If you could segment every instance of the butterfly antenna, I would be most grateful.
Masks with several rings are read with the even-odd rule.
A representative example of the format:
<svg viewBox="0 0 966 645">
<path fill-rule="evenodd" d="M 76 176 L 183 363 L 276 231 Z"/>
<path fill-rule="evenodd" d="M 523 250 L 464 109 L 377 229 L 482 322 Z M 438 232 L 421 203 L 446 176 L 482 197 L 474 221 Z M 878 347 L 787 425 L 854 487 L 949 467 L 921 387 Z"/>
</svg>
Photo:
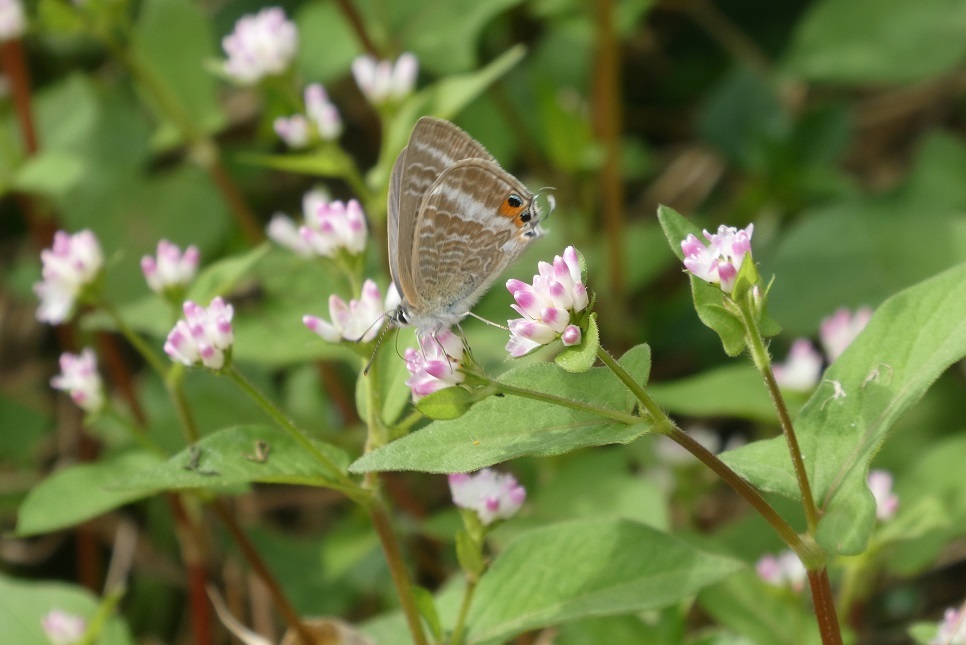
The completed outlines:
<svg viewBox="0 0 966 645">
<path fill-rule="evenodd" d="M 363 375 L 367 376 L 370 369 L 377 355 L 379 348 L 380 348 L 385 336 L 388 332 L 392 325 L 391 321 L 387 321 L 382 331 L 377 338 L 375 346 L 368 362 L 363 371 Z"/>
<path fill-rule="evenodd" d="M 480 316 L 472 312 L 468 312 L 469 315 L 490 326 L 494 327 L 499 328 L 505 331 L 509 331 L 509 327 L 494 322 Z"/>
</svg>

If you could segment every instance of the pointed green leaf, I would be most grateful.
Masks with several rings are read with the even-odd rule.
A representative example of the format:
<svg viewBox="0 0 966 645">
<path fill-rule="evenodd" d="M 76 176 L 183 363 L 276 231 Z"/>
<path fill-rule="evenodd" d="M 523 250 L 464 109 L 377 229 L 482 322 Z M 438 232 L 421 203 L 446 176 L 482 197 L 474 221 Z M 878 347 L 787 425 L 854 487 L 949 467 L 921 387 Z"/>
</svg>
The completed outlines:
<svg viewBox="0 0 966 645">
<path fill-rule="evenodd" d="M 271 248 L 270 244 L 266 243 L 240 254 L 224 258 L 205 268 L 190 286 L 186 299 L 194 300 L 205 307 L 214 297 L 228 293 L 236 283 L 252 271 L 255 265 L 264 258 Z"/>
<path fill-rule="evenodd" d="M 966 355 L 966 263 L 892 296 L 876 311 L 868 326 L 827 371 L 821 384 L 794 422 L 816 501 L 824 513 L 817 538 L 821 545 L 833 553 L 855 554 L 864 550 L 875 521 L 875 504 L 866 483 L 869 464 L 893 423 L 914 404 L 945 369 Z M 798 490 L 783 437 L 751 444 L 723 455 L 723 459 L 742 476 L 763 489 L 798 498 Z"/>
<path fill-rule="evenodd" d="M 132 451 L 103 457 L 97 462 L 73 465 L 53 473 L 30 491 L 18 510 L 17 535 L 25 536 L 54 531 L 76 525 L 104 513 L 147 496 L 151 492 L 111 489 L 110 485 L 118 480 L 152 468 L 163 460 L 150 452 Z"/>
<path fill-rule="evenodd" d="M 46 644 L 51 643 L 42 628 L 42 619 L 52 610 L 60 610 L 89 621 L 97 615 L 100 601 L 84 588 L 59 582 L 28 582 L 0 574 L 0 622 L 4 643 L 23 645 Z M 94 645 L 134 645 L 135 641 L 125 623 L 118 616 L 112 616 L 106 620 L 97 637 L 90 642 Z"/>
<path fill-rule="evenodd" d="M 709 585 L 741 569 L 744 565 L 732 559 L 706 553 L 655 529 L 626 520 L 597 518 L 548 526 L 522 535 L 502 552 L 479 583 L 468 619 L 468 642 L 505 641 L 525 631 L 587 617 L 636 613 L 677 603 Z"/>
<path fill-rule="evenodd" d="M 590 410 L 572 408 L 549 402 L 508 394 L 504 396 L 493 396 L 474 405 L 469 412 L 455 420 L 439 421 L 363 456 L 351 466 L 353 472 L 400 470 L 446 473 L 470 471 L 526 455 L 555 455 L 590 446 L 630 442 L 648 432 L 653 424 L 646 418 L 634 423 L 625 423 L 606 418 Z M 634 401 L 622 383 L 604 366 L 578 374 L 568 373 L 552 364 L 536 364 L 512 370 L 497 379 L 502 384 L 579 402 L 619 414 L 630 414 L 634 409 Z M 649 367 L 649 348 L 644 345 L 631 349 L 620 361 L 639 383 L 645 384 Z"/>
<path fill-rule="evenodd" d="M 420 413 L 431 419 L 440 420 L 450 420 L 458 418 L 464 414 L 471 408 L 476 398 L 472 393 L 461 387 L 448 387 L 423 397 L 415 404 Z"/>
<path fill-rule="evenodd" d="M 253 482 L 298 484 L 338 488 L 331 472 L 285 432 L 271 425 L 242 425 L 223 429 L 203 438 L 192 448 L 188 448 L 153 468 L 145 469 L 116 479 L 111 488 L 120 491 L 152 493 L 163 490 L 178 490 L 198 488 L 225 488 Z M 342 450 L 324 442 L 312 439 L 312 443 L 340 468 L 348 464 L 349 458 Z M 257 446 L 258 442 L 264 442 L 266 448 L 261 451 L 266 458 L 260 461 Z"/>
</svg>

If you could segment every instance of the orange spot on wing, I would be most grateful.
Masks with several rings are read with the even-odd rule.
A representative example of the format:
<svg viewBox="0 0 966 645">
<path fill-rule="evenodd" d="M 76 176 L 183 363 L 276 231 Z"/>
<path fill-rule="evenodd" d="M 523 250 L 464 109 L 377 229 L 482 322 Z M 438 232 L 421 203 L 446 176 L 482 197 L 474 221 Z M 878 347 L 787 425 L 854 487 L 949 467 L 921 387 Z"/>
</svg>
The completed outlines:
<svg viewBox="0 0 966 645">
<path fill-rule="evenodd" d="M 512 206 L 509 199 L 505 199 L 500 205 L 498 212 L 500 216 L 513 220 L 515 225 L 519 228 L 525 224 L 519 218 L 520 215 L 527 210 L 528 204 L 524 202 L 517 206 Z"/>
</svg>

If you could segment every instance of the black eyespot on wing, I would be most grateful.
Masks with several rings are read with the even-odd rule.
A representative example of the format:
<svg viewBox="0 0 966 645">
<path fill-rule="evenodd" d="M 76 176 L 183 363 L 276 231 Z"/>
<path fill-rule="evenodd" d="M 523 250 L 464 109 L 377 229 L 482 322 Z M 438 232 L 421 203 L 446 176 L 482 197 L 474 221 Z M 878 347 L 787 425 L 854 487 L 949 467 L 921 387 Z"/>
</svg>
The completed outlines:
<svg viewBox="0 0 966 645">
<path fill-rule="evenodd" d="M 524 223 L 528 223 L 532 218 L 532 217 L 529 211 L 524 211 L 520 216 L 520 220 Z"/>
<path fill-rule="evenodd" d="M 511 194 L 506 200 L 508 205 L 513 208 L 518 208 L 524 203 L 521 197 L 515 194 Z"/>
</svg>

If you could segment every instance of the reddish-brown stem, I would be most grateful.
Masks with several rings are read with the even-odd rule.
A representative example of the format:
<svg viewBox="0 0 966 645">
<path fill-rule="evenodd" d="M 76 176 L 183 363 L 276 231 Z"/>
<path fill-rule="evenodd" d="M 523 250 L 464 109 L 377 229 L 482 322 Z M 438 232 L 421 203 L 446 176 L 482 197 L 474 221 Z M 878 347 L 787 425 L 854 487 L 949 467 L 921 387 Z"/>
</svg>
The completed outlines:
<svg viewBox="0 0 966 645">
<path fill-rule="evenodd" d="M 312 645 L 314 641 L 311 633 L 302 622 L 300 617 L 288 600 L 278 582 L 265 563 L 258 552 L 236 520 L 232 512 L 222 500 L 215 500 L 212 504 L 215 513 L 225 526 L 248 563 L 266 586 L 278 610 L 288 626 L 296 632 L 303 645 Z"/>
<path fill-rule="evenodd" d="M 826 568 L 815 571 L 809 571 L 808 575 L 817 621 L 819 627 L 823 645 L 842 645 L 842 639 L 833 596 Z"/>
<path fill-rule="evenodd" d="M 336 0 L 336 3 L 343 14 L 360 43 L 369 54 L 380 59 L 380 53 L 374 42 L 369 36 L 365 28 L 365 25 L 360 15 L 350 0 Z"/>
<path fill-rule="evenodd" d="M 256 216 L 250 209 L 239 188 L 228 172 L 219 156 L 215 156 L 207 167 L 207 169 L 220 192 L 221 192 L 248 242 L 255 246 L 264 240 L 264 234 Z M 215 150 L 214 155 L 220 154 Z"/>
<path fill-rule="evenodd" d="M 604 147 L 604 157 L 599 176 L 604 225 L 607 234 L 610 277 L 610 283 L 615 301 L 620 303 L 624 290 L 624 278 L 622 246 L 624 233 L 623 210 L 624 202 L 623 183 L 620 176 L 620 158 L 619 140 L 621 128 L 620 87 L 620 62 L 619 41 L 614 31 L 613 0 L 596 0 L 595 4 L 597 41 L 592 93 L 593 124 L 595 133 Z"/>
<path fill-rule="evenodd" d="M 37 137 L 32 118 L 31 109 L 31 89 L 29 72 L 25 62 L 22 44 L 19 38 L 1 43 L 0 50 L 2 54 L 3 66 L 4 71 L 10 83 L 10 90 L 24 142 L 27 155 L 33 155 L 38 149 Z"/>
<path fill-rule="evenodd" d="M 207 569 L 205 562 L 204 539 L 197 524 L 189 515 L 180 496 L 170 493 L 165 496 L 175 524 L 181 555 L 185 565 L 188 591 L 188 610 L 192 640 L 195 645 L 209 645 L 213 643 L 211 623 L 211 609 L 206 595 Z"/>
</svg>

